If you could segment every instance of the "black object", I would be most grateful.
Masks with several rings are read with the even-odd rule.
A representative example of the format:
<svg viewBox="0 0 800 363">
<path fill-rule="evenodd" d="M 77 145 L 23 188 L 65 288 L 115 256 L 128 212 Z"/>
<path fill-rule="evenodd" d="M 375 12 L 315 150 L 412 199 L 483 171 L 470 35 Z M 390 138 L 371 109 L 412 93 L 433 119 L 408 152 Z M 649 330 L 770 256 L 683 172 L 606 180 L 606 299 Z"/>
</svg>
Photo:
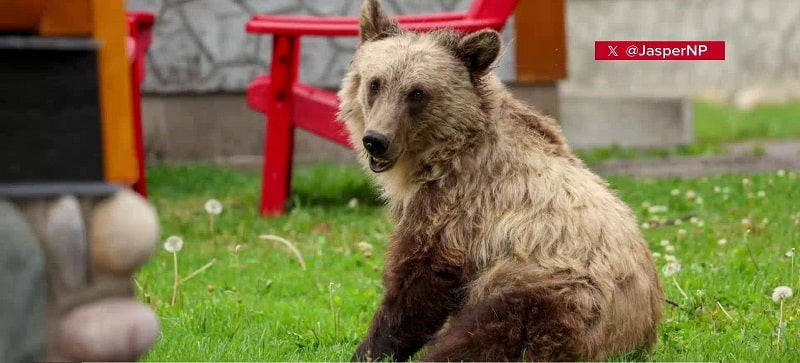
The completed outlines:
<svg viewBox="0 0 800 363">
<path fill-rule="evenodd" d="M 90 38 L 62 38 L 27 36 L 0 36 L 0 196 L 12 190 L 17 196 L 25 185 L 48 184 L 34 189 L 54 191 L 57 186 L 71 186 L 85 192 L 96 187 L 107 189 L 109 185 L 101 186 L 104 182 L 102 131 L 97 53 L 99 44 Z"/>
</svg>

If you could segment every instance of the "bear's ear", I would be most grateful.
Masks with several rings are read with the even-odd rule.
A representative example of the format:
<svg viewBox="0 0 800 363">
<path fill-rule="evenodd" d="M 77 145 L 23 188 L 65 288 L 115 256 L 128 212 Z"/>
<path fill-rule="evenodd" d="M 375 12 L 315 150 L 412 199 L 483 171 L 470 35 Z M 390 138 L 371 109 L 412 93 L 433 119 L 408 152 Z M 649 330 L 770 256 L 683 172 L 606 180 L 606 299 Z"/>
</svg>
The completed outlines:
<svg viewBox="0 0 800 363">
<path fill-rule="evenodd" d="M 464 36 L 458 43 L 455 51 L 456 57 L 462 61 L 466 66 L 471 74 L 478 74 L 486 72 L 491 65 L 499 56 L 502 44 L 500 33 L 492 29 L 485 29 Z"/>
<path fill-rule="evenodd" d="M 360 37 L 361 43 L 382 39 L 394 35 L 399 34 L 400 30 L 396 21 L 388 16 L 383 10 L 379 0 L 365 0 L 361 7 L 360 24 Z"/>
</svg>

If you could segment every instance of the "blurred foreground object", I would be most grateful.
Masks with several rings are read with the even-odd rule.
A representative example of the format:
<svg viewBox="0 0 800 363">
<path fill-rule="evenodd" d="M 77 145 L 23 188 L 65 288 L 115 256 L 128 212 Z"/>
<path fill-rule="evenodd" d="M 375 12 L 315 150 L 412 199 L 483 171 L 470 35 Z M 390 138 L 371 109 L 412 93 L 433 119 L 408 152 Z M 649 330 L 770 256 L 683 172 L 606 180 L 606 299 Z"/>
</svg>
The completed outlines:
<svg viewBox="0 0 800 363">
<path fill-rule="evenodd" d="M 0 353 L 0 362 L 61 361 L 135 361 L 153 345 L 160 329 L 157 317 L 149 307 L 136 301 L 132 277 L 154 252 L 160 233 L 156 211 L 143 196 L 143 160 L 138 155 L 138 84 L 143 76 L 143 57 L 149 38 L 153 14 L 125 12 L 124 0 L 0 0 L 0 143 Z"/>
</svg>

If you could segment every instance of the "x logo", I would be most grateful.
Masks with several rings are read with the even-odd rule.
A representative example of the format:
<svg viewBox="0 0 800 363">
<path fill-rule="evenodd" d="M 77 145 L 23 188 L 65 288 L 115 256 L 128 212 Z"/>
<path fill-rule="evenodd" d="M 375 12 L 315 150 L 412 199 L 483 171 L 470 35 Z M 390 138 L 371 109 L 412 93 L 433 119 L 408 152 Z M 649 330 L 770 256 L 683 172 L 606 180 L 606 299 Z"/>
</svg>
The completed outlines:
<svg viewBox="0 0 800 363">
<path fill-rule="evenodd" d="M 616 51 L 617 46 L 610 46 L 610 45 L 608 46 L 609 52 L 608 56 L 614 55 L 613 56 L 617 57 L 618 55 Z"/>
</svg>

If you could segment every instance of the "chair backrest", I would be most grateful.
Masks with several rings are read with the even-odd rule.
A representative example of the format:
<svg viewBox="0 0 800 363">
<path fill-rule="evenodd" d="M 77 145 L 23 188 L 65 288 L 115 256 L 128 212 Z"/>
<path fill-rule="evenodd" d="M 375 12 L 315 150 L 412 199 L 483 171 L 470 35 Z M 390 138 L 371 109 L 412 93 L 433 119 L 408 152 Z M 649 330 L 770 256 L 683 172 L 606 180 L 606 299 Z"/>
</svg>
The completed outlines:
<svg viewBox="0 0 800 363">
<path fill-rule="evenodd" d="M 472 19 L 476 19 L 499 18 L 506 19 L 511 16 L 519 0 L 475 0 L 467 12 L 467 18 Z"/>
</svg>

